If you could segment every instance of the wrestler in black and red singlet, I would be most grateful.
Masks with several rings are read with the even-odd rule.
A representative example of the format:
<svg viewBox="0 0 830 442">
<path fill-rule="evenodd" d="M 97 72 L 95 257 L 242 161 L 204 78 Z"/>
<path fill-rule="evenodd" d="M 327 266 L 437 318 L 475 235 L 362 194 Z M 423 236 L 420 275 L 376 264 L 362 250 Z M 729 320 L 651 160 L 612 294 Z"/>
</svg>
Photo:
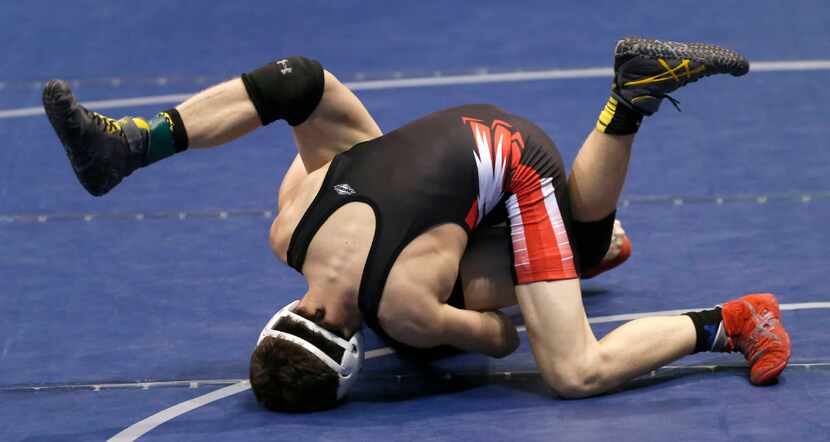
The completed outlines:
<svg viewBox="0 0 830 442">
<path fill-rule="evenodd" d="M 378 308 L 387 277 L 398 255 L 410 241 L 430 228 L 445 223 L 454 223 L 463 227 L 468 233 L 480 225 L 488 214 L 495 216 L 506 211 L 512 239 L 516 283 L 522 284 L 543 281 L 578 278 L 578 270 L 570 239 L 566 176 L 561 158 L 551 139 L 539 128 L 527 120 L 507 113 L 492 105 L 466 105 L 431 114 L 375 139 L 357 145 L 333 159 L 320 190 L 294 232 L 288 251 L 288 264 L 301 272 L 307 249 L 315 233 L 336 209 L 350 202 L 365 202 L 373 208 L 377 220 L 375 236 L 363 273 L 359 297 L 359 306 L 368 325 L 381 333 L 377 318 Z"/>
</svg>

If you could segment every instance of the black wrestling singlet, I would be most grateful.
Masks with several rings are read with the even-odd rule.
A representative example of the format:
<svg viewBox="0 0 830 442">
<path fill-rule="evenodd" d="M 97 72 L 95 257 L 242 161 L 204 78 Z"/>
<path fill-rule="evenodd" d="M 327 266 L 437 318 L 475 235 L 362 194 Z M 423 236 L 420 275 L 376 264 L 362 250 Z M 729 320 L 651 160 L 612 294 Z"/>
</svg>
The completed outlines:
<svg viewBox="0 0 830 442">
<path fill-rule="evenodd" d="M 400 252 L 415 238 L 432 227 L 447 223 L 457 224 L 468 232 L 497 218 L 509 219 L 513 252 L 514 275 L 517 284 L 578 278 L 578 254 L 574 253 L 567 190 L 567 182 L 561 157 L 552 141 L 542 130 L 525 119 L 514 116 L 490 105 L 468 105 L 433 113 L 381 137 L 357 145 L 333 159 L 320 190 L 295 229 L 288 250 L 288 264 L 301 272 L 308 247 L 317 231 L 334 211 L 349 202 L 363 202 L 372 207 L 376 218 L 376 230 L 363 272 L 359 295 L 359 306 L 367 324 L 382 335 L 377 316 L 380 302 L 388 275 Z M 458 281 L 448 303 L 456 306 L 464 298 Z"/>
<path fill-rule="evenodd" d="M 469 231 L 471 227 L 466 220 L 478 193 L 477 172 L 473 157 L 470 129 L 462 123 L 462 115 L 477 114 L 502 116 L 503 112 L 492 106 L 470 105 L 434 113 L 375 139 L 357 145 L 333 159 L 318 193 L 293 233 L 288 251 L 288 264 L 301 272 L 308 246 L 317 231 L 332 213 L 345 204 L 352 202 L 364 202 L 373 208 L 376 218 L 376 231 L 363 273 L 359 296 L 359 306 L 368 325 L 380 332 L 377 317 L 379 304 L 387 277 L 398 255 L 409 242 L 429 228 L 446 223 L 455 223 Z"/>
</svg>

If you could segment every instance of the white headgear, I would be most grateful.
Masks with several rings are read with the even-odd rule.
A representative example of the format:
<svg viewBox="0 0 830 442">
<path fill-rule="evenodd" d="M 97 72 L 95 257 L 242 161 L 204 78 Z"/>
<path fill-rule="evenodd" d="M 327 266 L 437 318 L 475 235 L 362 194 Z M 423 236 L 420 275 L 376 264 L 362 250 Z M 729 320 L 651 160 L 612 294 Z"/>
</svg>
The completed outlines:
<svg viewBox="0 0 830 442">
<path fill-rule="evenodd" d="M 287 340 L 300 346 L 316 356 L 339 375 L 339 384 L 337 392 L 337 399 L 341 399 L 347 393 L 354 383 L 361 368 L 364 359 L 363 340 L 362 332 L 358 331 L 348 341 L 334 334 L 315 323 L 293 312 L 300 301 L 296 300 L 279 310 L 268 322 L 259 335 L 257 346 L 266 336 Z M 341 361 L 337 361 L 315 346 L 304 339 L 294 335 L 273 329 L 282 317 L 288 317 L 297 322 L 305 324 L 309 329 L 322 335 L 328 340 L 344 349 Z"/>
</svg>

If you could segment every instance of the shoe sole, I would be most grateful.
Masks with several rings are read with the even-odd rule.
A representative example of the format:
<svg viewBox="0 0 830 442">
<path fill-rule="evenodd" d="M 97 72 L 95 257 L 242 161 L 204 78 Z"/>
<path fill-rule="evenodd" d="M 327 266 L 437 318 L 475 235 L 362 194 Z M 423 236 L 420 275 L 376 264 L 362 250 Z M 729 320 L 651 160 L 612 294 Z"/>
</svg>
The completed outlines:
<svg viewBox="0 0 830 442">
<path fill-rule="evenodd" d="M 788 363 L 788 360 L 786 360 L 778 365 L 764 372 L 759 376 L 757 376 L 757 380 L 751 380 L 753 385 L 763 386 L 764 385 L 768 385 L 772 383 L 776 380 L 786 367 Z"/>
<path fill-rule="evenodd" d="M 636 55 L 654 59 L 663 58 L 688 59 L 705 65 L 707 69 L 706 75 L 717 74 L 730 74 L 734 76 L 742 76 L 749 72 L 749 60 L 736 51 L 715 45 L 700 43 L 686 43 L 634 37 L 627 37 L 618 42 L 615 51 L 615 56 Z"/>
</svg>

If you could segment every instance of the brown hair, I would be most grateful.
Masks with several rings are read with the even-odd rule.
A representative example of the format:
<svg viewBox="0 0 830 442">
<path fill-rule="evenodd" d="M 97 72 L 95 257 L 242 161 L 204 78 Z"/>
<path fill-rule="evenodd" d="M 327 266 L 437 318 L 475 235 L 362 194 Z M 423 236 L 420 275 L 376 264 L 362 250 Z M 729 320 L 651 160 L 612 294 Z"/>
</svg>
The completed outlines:
<svg viewBox="0 0 830 442">
<path fill-rule="evenodd" d="M 270 410 L 296 412 L 320 410 L 336 406 L 339 375 L 315 355 L 297 344 L 287 340 L 268 336 L 263 339 L 252 354 L 249 373 L 252 389 L 257 400 Z M 342 356 L 343 349 L 327 340 L 324 336 L 310 329 L 306 325 L 287 318 L 281 318 L 274 328 L 302 338 L 319 348 L 338 362 Z"/>
</svg>

